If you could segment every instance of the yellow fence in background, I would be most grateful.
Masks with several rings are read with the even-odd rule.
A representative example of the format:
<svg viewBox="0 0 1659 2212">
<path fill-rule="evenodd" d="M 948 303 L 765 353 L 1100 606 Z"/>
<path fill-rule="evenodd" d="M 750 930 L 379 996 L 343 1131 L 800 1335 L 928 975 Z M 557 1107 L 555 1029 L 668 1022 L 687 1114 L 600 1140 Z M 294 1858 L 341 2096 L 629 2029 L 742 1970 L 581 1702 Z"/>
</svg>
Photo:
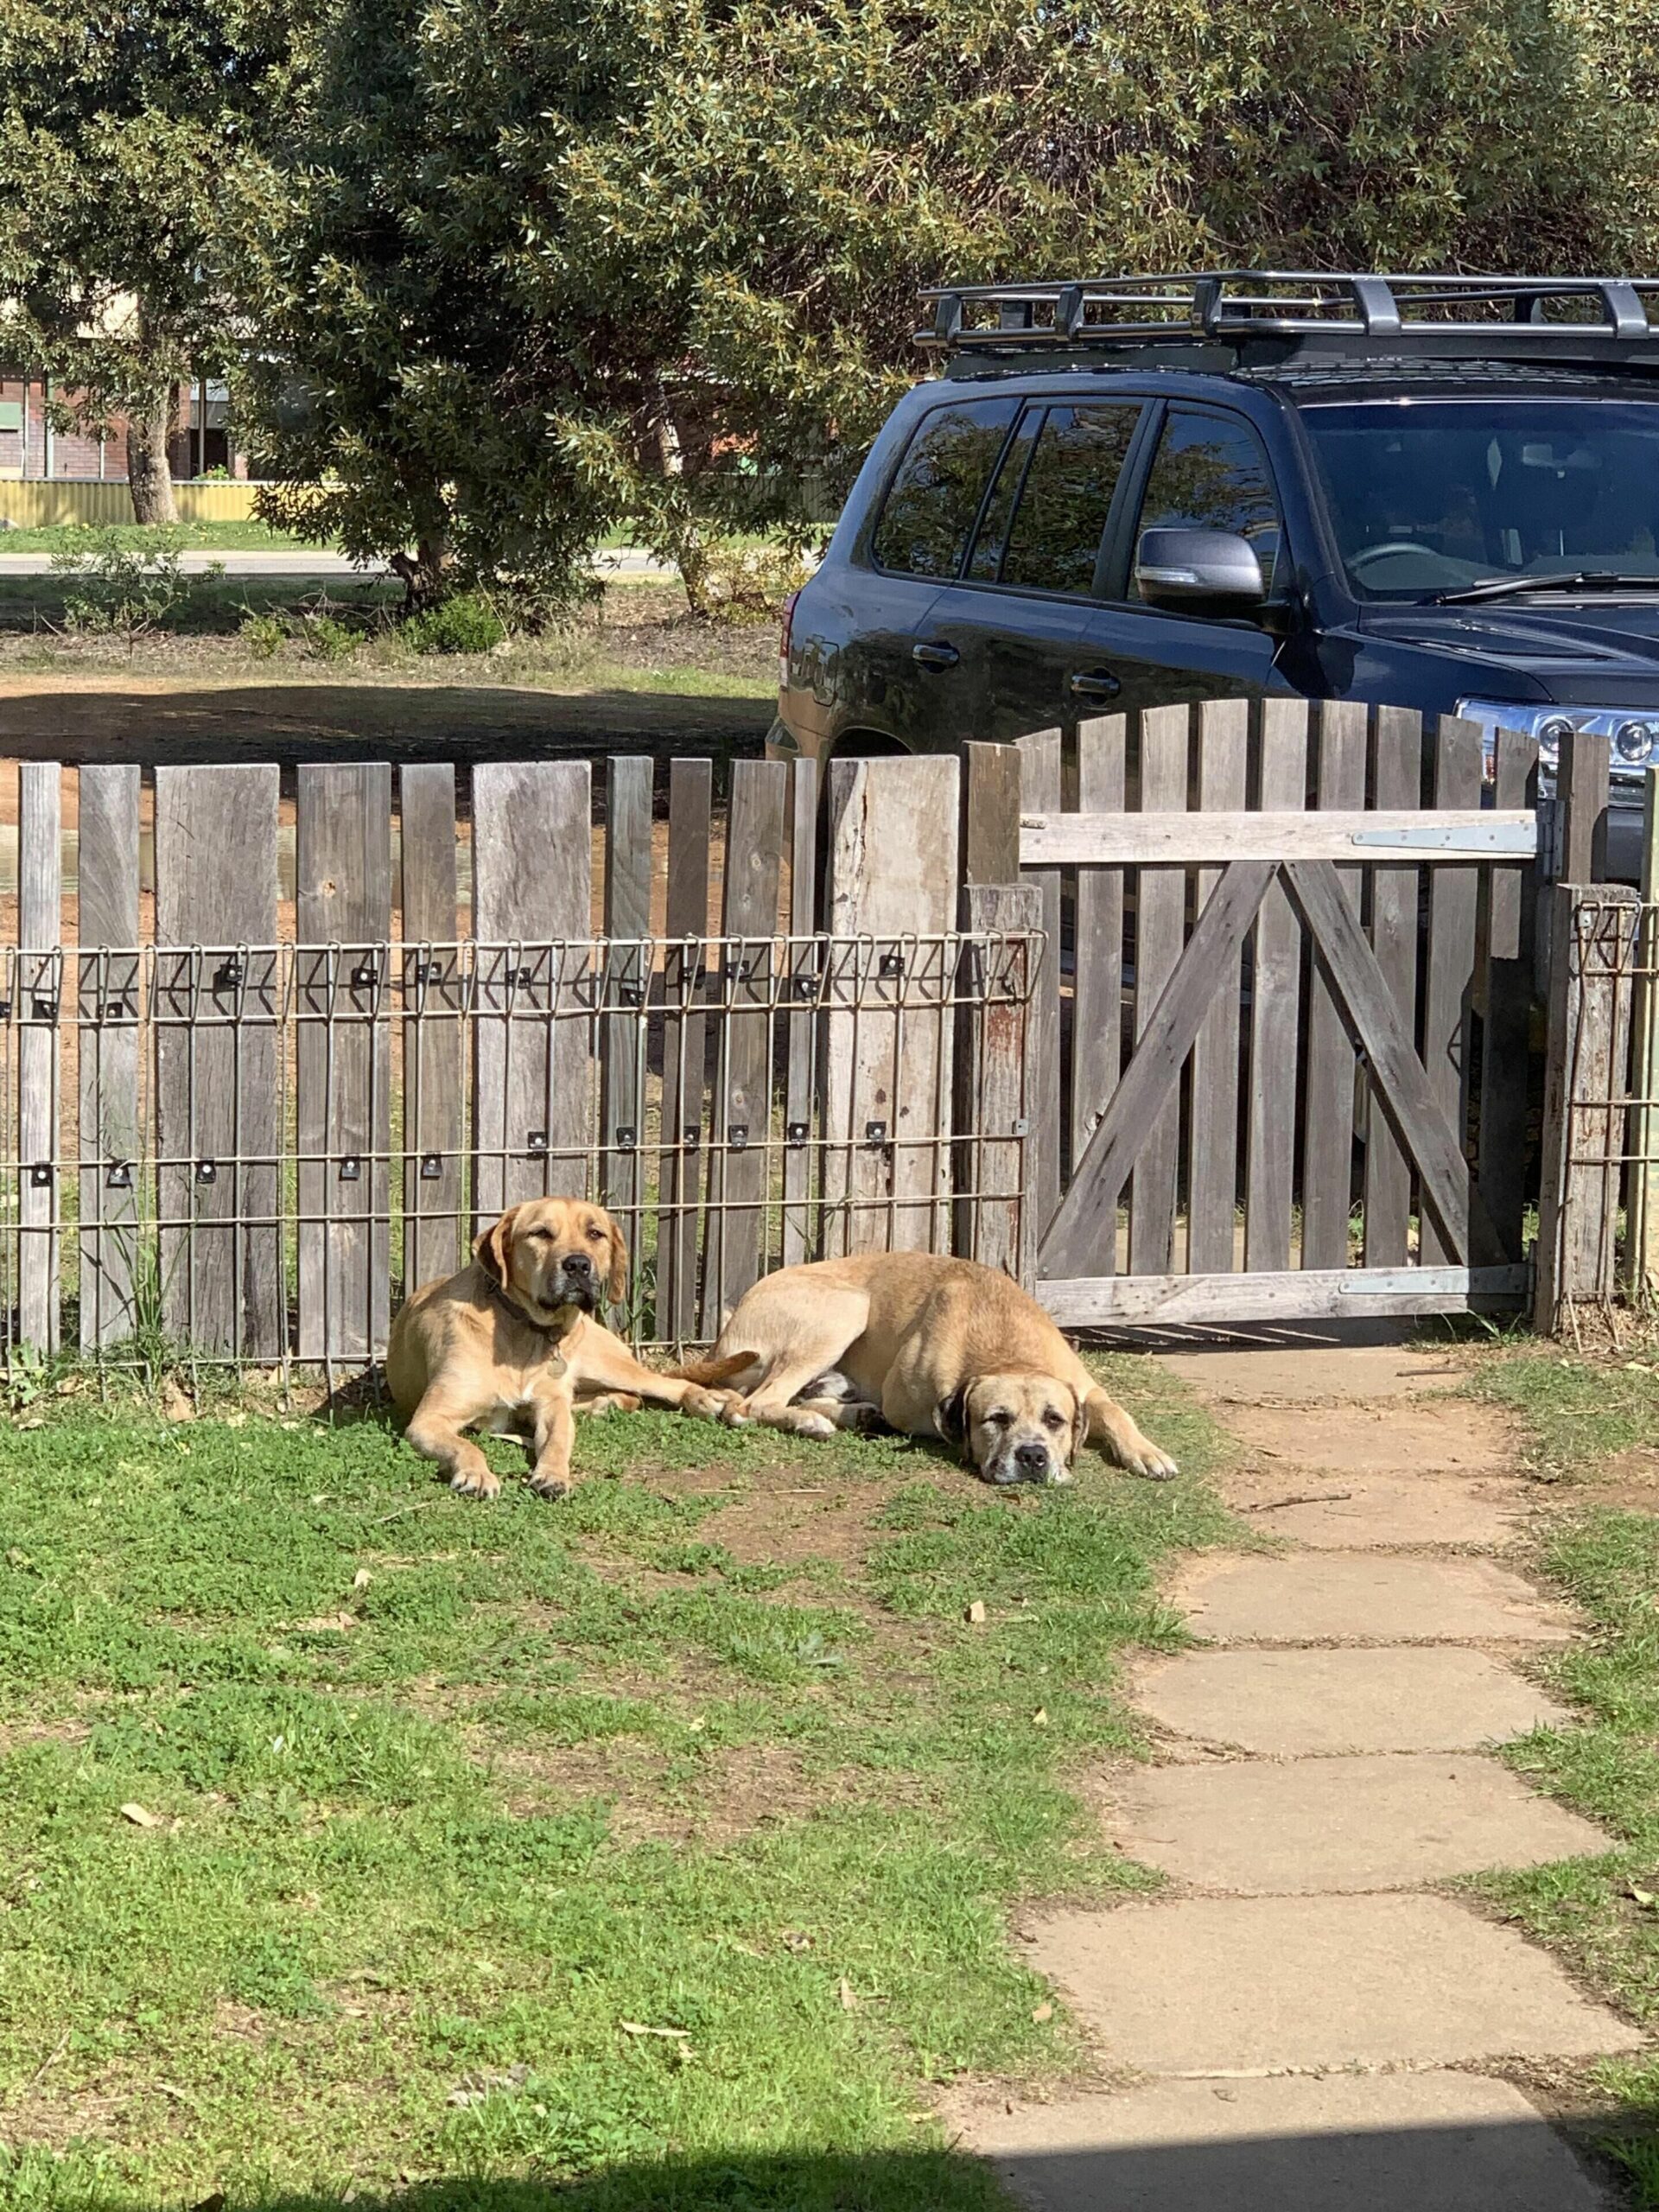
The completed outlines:
<svg viewBox="0 0 1659 2212">
<path fill-rule="evenodd" d="M 0 516 L 21 529 L 79 524 L 100 527 L 130 523 L 134 519 L 126 482 L 67 480 L 0 480 Z M 245 480 L 175 482 L 175 497 L 180 522 L 188 524 L 252 519 L 256 486 Z"/>
</svg>

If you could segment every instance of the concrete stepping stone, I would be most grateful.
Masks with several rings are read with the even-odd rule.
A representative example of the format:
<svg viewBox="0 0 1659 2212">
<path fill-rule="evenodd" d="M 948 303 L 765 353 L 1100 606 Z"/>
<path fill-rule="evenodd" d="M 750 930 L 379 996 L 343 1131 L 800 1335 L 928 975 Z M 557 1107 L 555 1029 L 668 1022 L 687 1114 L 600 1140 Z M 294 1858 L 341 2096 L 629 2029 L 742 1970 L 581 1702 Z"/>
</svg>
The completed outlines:
<svg viewBox="0 0 1659 2212">
<path fill-rule="evenodd" d="M 1217 1643 L 1503 1641 L 1548 1643 L 1568 1641 L 1573 1632 L 1566 1614 L 1523 1580 L 1482 1558 L 1417 1559 L 1364 1553 L 1312 1553 L 1284 1558 L 1211 1555 L 1192 1565 L 1172 1595 L 1196 1636 Z"/>
<path fill-rule="evenodd" d="M 1233 1434 L 1255 1452 L 1283 1460 L 1305 1473 L 1312 1470 L 1359 1475 L 1452 1473 L 1503 1475 L 1512 1472 L 1517 1455 L 1507 1424 L 1495 1410 L 1469 1401 L 1427 1404 L 1239 1406 L 1230 1412 L 1227 1426 Z"/>
<path fill-rule="evenodd" d="M 1166 1728 L 1190 1738 L 1270 1757 L 1300 1757 L 1358 1752 L 1455 1751 L 1510 1740 L 1535 1728 L 1570 1726 L 1572 1716 L 1501 1660 L 1484 1652 L 1452 1646 L 1407 1648 L 1198 1650 L 1148 1664 L 1137 1675 L 1133 1698 L 1138 1708 Z"/>
<path fill-rule="evenodd" d="M 1229 2081 L 1159 2082 L 1132 2090 L 1015 2107 L 953 2104 L 949 2115 L 967 2146 L 988 2158 L 1010 2191 L 1034 2212 L 1611 2212 L 1613 2201 L 1520 2092 L 1504 2082 L 1466 2073 L 1429 2072 Z"/>
<path fill-rule="evenodd" d="M 1284 2073 L 1325 2068 L 1446 2065 L 1506 2056 L 1567 2057 L 1633 2050 L 1643 2038 L 1610 2010 L 1581 1997 L 1554 1961 L 1516 1933 L 1437 1896 L 1389 1894 L 1318 1897 L 1200 1898 L 1055 1916 L 1040 1925 L 1027 1955 L 1053 1980 L 1104 2044 L 1109 2057 L 1150 2074 Z"/>
<path fill-rule="evenodd" d="M 1443 1355 L 1420 1351 L 1393 1342 L 1352 1346 L 1290 1341 L 1247 1348 L 1233 1344 L 1158 1354 L 1160 1363 L 1211 1402 L 1231 1406 L 1330 1401 L 1351 1408 L 1353 1402 L 1457 1389 L 1465 1378 L 1463 1368 Z"/>
<path fill-rule="evenodd" d="M 1533 1789 L 1497 1762 L 1477 1756 L 1419 1753 L 1282 1762 L 1244 1761 L 1140 1770 L 1117 1784 L 1109 1831 L 1119 1849 L 1185 1883 L 1252 1896 L 1400 1888 L 1486 1869 L 1528 1866 L 1612 1850 L 1612 1838 Z"/>
<path fill-rule="evenodd" d="M 1357 1549 L 1450 1546 L 1494 1548 L 1513 1541 L 1530 1503 L 1524 1484 L 1491 1478 L 1470 1480 L 1439 1476 L 1285 1472 L 1276 1470 L 1232 1476 L 1224 1485 L 1226 1502 L 1264 1534 L 1292 1540 L 1315 1549 Z"/>
</svg>

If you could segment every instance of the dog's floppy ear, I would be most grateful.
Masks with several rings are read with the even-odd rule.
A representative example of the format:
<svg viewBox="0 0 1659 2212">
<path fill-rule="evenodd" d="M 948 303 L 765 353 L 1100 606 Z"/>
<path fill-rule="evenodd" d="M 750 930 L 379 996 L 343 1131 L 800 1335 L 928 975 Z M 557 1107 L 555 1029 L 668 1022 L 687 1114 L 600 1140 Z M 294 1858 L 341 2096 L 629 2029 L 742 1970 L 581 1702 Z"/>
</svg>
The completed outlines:
<svg viewBox="0 0 1659 2212">
<path fill-rule="evenodd" d="M 933 1424 L 941 1439 L 962 1450 L 966 1446 L 966 1417 L 968 1386 L 965 1382 L 953 1393 L 938 1402 L 933 1411 Z"/>
<path fill-rule="evenodd" d="M 490 1229 L 480 1233 L 474 1244 L 474 1256 L 485 1273 L 500 1288 L 506 1288 L 508 1266 L 512 1235 L 512 1224 L 518 1208 L 509 1208 Z"/>
<path fill-rule="evenodd" d="M 620 1229 L 613 1219 L 608 1224 L 611 1249 L 611 1266 L 607 1285 L 607 1298 L 611 1305 L 620 1305 L 626 1296 L 629 1262 L 627 1247 Z"/>
</svg>

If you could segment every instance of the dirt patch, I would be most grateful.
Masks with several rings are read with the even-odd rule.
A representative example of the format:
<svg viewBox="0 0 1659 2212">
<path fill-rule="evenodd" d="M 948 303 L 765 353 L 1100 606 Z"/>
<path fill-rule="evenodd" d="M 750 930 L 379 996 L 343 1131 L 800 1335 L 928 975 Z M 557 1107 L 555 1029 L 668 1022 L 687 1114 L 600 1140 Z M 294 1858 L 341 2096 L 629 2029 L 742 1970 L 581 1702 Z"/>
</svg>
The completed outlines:
<svg viewBox="0 0 1659 2212">
<path fill-rule="evenodd" d="M 1598 1462 L 1594 1472 L 1575 1476 L 1571 1484 L 1556 1486 L 1562 1503 L 1573 1506 L 1602 1507 L 1659 1513 L 1659 1447 L 1639 1446 Z"/>
<path fill-rule="evenodd" d="M 67 1746 L 83 1744 L 89 1738 L 91 1731 L 88 1724 L 70 1720 L 51 1723 L 34 1723 L 0 1726 L 0 1758 L 37 1744 L 51 1743 Z"/>
<path fill-rule="evenodd" d="M 710 1752 L 689 1766 L 653 1746 L 625 1738 L 602 1744 L 549 1749 L 493 1749 L 487 1762 L 505 1792 L 508 1810 L 518 1818 L 563 1813 L 581 1802 L 599 1799 L 607 1806 L 611 1834 L 621 1843 L 657 1840 L 708 1845 L 732 1841 L 770 1826 L 804 1817 L 838 1793 L 808 1781 L 794 1755 L 778 1747 L 760 1745 Z"/>
<path fill-rule="evenodd" d="M 766 1491 L 726 1507 L 703 1522 L 698 1532 L 700 1541 L 723 1546 L 741 1565 L 783 1566 L 822 1560 L 849 1569 L 862 1568 L 873 1541 L 873 1526 L 896 1485 L 874 1485 L 854 1493 L 835 1487 Z"/>
</svg>

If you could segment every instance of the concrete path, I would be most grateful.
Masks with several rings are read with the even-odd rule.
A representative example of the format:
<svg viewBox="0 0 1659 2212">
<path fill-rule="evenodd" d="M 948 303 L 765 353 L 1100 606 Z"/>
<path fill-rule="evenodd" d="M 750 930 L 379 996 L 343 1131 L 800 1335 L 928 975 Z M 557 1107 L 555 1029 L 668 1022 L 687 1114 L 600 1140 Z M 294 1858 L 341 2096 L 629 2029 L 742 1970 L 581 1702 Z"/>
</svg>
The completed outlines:
<svg viewBox="0 0 1659 2212">
<path fill-rule="evenodd" d="M 1110 1909 L 1052 1914 L 1022 1930 L 1033 1965 L 1051 1979 L 1093 2038 L 1108 2087 L 1047 2104 L 965 2095 L 953 2111 L 964 2143 L 990 2158 L 1018 2198 L 1041 2212 L 1607 2212 L 1611 2196 L 1510 2078 L 1529 2066 L 1636 2050 L 1643 2040 L 1620 2016 L 1582 1993 L 1547 1953 L 1437 1885 L 1478 1870 L 1542 1865 L 1612 1847 L 1603 1831 L 1537 1793 L 1489 1754 L 1495 1745 L 1568 1718 L 1514 1662 L 1577 1633 L 1571 1614 L 1499 1558 L 1522 1529 L 1528 1497 L 1496 1417 L 1452 1395 L 1456 1368 L 1384 1340 L 1356 1350 L 1289 1341 L 1167 1356 L 1251 1454 L 1223 1489 L 1240 1517 L 1286 1548 L 1192 1561 L 1170 1588 L 1201 1644 L 1141 1668 L 1132 1695 L 1161 1742 L 1158 1763 L 1103 1776 L 1095 1794 L 1114 1845 L 1168 1877 L 1156 1897 Z"/>
</svg>

